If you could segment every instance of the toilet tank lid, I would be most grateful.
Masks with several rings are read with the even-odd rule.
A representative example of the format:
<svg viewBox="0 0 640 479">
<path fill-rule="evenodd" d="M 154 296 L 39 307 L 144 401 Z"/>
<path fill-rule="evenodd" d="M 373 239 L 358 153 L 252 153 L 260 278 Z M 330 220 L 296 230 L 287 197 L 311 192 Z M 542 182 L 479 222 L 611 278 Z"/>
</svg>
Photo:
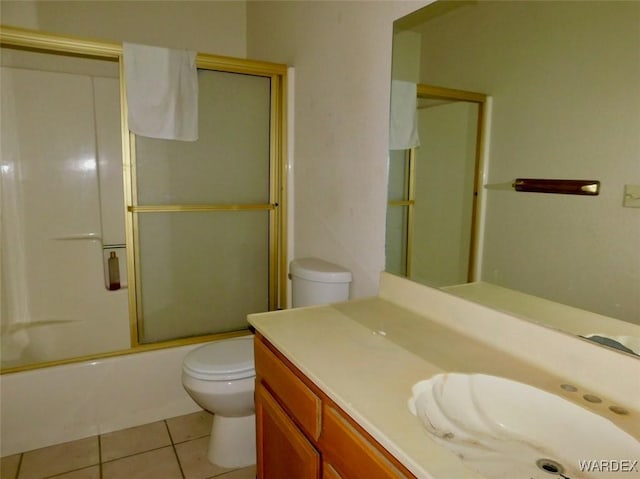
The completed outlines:
<svg viewBox="0 0 640 479">
<path fill-rule="evenodd" d="M 348 283 L 352 281 L 352 273 L 348 270 L 338 265 L 316 258 L 302 258 L 291 261 L 290 270 L 291 275 L 304 279 L 318 282 L 331 283 Z"/>
</svg>

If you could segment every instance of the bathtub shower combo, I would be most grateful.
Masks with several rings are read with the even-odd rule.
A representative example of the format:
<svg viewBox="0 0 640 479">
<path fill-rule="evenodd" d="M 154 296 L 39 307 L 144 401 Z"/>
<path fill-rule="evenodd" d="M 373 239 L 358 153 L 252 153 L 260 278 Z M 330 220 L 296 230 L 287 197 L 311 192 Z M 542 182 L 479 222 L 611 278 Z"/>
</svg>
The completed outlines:
<svg viewBox="0 0 640 479">
<path fill-rule="evenodd" d="M 282 99 L 286 66 L 241 60 L 221 62 L 217 56 L 198 54 L 199 140 L 188 142 L 149 138 L 128 134 L 121 104 L 121 51 L 109 43 L 104 55 L 80 56 L 61 51 L 42 52 L 43 48 L 14 48 L 4 28 L 1 59 L 2 130 L 0 168 L 1 309 L 2 371 L 14 371 L 39 365 L 142 349 L 149 344 L 185 344 L 203 336 L 237 334 L 247 328 L 246 314 L 278 308 L 281 299 L 282 207 L 280 179 L 282 175 Z"/>
</svg>

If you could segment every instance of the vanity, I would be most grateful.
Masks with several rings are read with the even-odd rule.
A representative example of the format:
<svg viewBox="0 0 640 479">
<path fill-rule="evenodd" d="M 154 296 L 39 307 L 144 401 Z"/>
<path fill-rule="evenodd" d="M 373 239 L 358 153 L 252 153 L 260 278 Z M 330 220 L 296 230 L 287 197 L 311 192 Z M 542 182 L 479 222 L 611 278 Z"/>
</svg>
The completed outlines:
<svg viewBox="0 0 640 479">
<path fill-rule="evenodd" d="M 255 340 L 256 378 L 256 408 L 259 472 L 260 477 L 345 479 L 362 477 L 383 479 L 415 477 L 332 400 L 289 361 L 262 335 L 257 334 Z"/>
<path fill-rule="evenodd" d="M 441 478 L 472 479 L 486 477 L 430 437 L 420 420 L 409 411 L 408 402 L 414 384 L 443 373 L 485 374 L 520 382 L 554 395 L 607 420 L 635 440 L 640 440 L 640 366 L 636 359 L 592 345 L 583 340 L 536 325 L 451 295 L 383 272 L 379 296 L 342 303 L 249 315 L 249 321 L 255 329 L 256 403 L 259 478 Z M 535 353 L 537 340 L 544 344 L 544 354 Z M 522 328 L 535 328 L 525 339 Z M 585 352 L 591 352 L 589 360 L 576 361 L 576 357 L 586 358 Z M 597 397 L 599 401 L 591 402 L 584 397 Z"/>
</svg>

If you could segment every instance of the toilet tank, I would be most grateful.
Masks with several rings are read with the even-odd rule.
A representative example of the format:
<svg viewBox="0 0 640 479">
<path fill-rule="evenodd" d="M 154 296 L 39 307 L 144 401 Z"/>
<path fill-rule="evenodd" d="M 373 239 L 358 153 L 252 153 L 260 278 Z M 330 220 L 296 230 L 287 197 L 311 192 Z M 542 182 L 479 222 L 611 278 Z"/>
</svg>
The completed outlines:
<svg viewBox="0 0 640 479">
<path fill-rule="evenodd" d="M 317 258 L 303 258 L 294 260 L 290 263 L 290 275 L 292 282 L 292 306 L 297 307 L 326 304 L 349 300 L 349 286 L 352 280 L 351 272 L 342 267 Z"/>
</svg>

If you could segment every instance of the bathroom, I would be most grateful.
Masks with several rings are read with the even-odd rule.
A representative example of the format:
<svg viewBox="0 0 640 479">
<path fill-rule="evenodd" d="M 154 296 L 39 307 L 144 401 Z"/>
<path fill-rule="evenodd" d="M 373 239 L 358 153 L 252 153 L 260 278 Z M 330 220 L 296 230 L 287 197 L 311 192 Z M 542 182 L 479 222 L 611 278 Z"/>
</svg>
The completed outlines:
<svg viewBox="0 0 640 479">
<path fill-rule="evenodd" d="M 92 4 L 80 2 L 2 2 L 2 24 L 116 42 L 126 39 L 149 44 L 193 49 L 217 54 L 279 62 L 294 66 L 289 138 L 294 163 L 292 189 L 295 206 L 290 216 L 290 257 L 316 256 L 329 259 L 350 269 L 354 276 L 351 293 L 353 298 L 372 296 L 378 292 L 379 274 L 384 268 L 388 113 L 392 22 L 428 2 L 306 2 L 305 6 L 276 2 L 171 2 L 158 5 L 132 2 L 103 2 Z M 49 410 L 42 410 L 35 400 L 43 394 L 41 389 L 32 390 L 31 405 L 23 404 L 23 408 L 33 408 L 33 422 L 55 421 L 53 429 L 65 423 L 69 404 L 80 404 L 89 417 L 96 414 L 104 420 L 103 427 L 112 430 L 196 411 L 196 407 L 185 394 L 180 384 L 180 362 L 186 350 L 177 348 L 133 358 L 131 363 L 96 378 L 83 372 L 64 389 L 54 389 Z M 56 384 L 62 379 L 54 371 L 45 369 L 24 375 L 37 377 L 40 383 Z M 3 396 L 3 415 L 12 413 Z M 77 420 L 77 429 L 85 433 L 87 424 Z M 131 387 L 139 382 L 145 380 L 145 391 Z M 48 437 L 51 443 L 63 441 L 64 437 Z"/>
</svg>

